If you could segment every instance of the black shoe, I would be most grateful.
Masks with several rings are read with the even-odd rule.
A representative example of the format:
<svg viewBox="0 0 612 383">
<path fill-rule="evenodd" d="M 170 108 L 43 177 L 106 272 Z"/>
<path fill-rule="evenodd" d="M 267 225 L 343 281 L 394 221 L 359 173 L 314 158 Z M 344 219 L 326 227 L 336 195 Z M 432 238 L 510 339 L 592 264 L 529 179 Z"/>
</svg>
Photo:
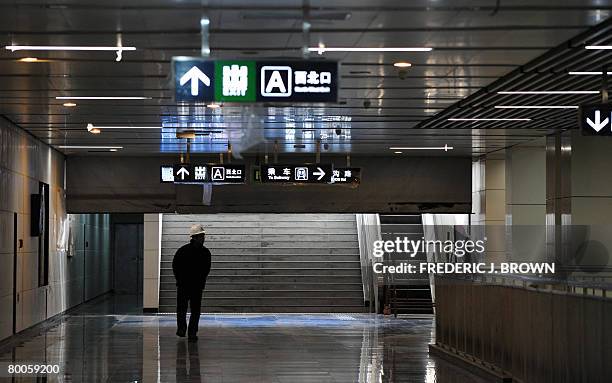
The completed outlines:
<svg viewBox="0 0 612 383">
<path fill-rule="evenodd" d="M 195 335 L 189 335 L 188 340 L 190 342 L 196 342 L 198 341 L 198 337 Z"/>
<path fill-rule="evenodd" d="M 185 331 L 177 330 L 176 335 L 179 337 L 185 337 L 186 333 L 185 335 Z"/>
</svg>

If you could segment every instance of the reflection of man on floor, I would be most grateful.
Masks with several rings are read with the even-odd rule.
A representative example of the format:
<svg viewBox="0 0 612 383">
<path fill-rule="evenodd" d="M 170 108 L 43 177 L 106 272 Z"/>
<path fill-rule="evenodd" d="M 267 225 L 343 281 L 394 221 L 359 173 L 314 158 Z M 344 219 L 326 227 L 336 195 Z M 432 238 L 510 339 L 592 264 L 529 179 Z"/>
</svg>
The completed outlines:
<svg viewBox="0 0 612 383">
<path fill-rule="evenodd" d="M 173 272 L 176 280 L 177 288 L 177 336 L 184 337 L 188 329 L 189 341 L 196 341 L 201 307 L 202 292 L 205 286 L 206 280 L 211 268 L 211 252 L 204 246 L 205 236 L 205 231 L 203 225 L 196 224 L 192 226 L 190 230 L 191 242 L 178 249 L 173 259 Z M 188 328 L 187 327 L 186 317 L 188 303 L 190 307 L 191 313 Z"/>
<path fill-rule="evenodd" d="M 198 344 L 190 342 L 186 347 L 185 342 L 179 342 L 177 346 L 176 367 L 176 383 L 191 382 L 201 382 L 200 363 L 198 348 Z M 187 368 L 187 359 L 189 359 L 189 371 Z"/>
</svg>

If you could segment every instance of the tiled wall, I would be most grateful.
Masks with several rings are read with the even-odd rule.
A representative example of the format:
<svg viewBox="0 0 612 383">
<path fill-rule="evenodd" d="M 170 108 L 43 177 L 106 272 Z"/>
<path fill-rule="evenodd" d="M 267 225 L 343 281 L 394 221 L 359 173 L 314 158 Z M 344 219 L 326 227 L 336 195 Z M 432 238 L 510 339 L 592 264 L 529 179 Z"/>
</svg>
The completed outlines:
<svg viewBox="0 0 612 383">
<path fill-rule="evenodd" d="M 72 215 L 73 235 L 75 239 L 74 256 L 70 257 L 56 249 L 62 221 L 68 218 L 65 209 L 64 174 L 64 158 L 62 154 L 52 149 L 0 117 L 0 340 L 12 335 L 13 301 L 13 214 L 18 213 L 18 239 L 23 240 L 23 247 L 18 249 L 17 264 L 17 290 L 18 294 L 17 315 L 17 331 L 23 330 L 72 306 L 109 290 L 110 266 L 109 215 Z M 40 180 L 50 185 L 49 286 L 38 287 L 38 237 L 30 237 L 30 195 L 38 192 Z M 88 241 L 89 246 L 85 249 L 83 241 Z"/>
</svg>

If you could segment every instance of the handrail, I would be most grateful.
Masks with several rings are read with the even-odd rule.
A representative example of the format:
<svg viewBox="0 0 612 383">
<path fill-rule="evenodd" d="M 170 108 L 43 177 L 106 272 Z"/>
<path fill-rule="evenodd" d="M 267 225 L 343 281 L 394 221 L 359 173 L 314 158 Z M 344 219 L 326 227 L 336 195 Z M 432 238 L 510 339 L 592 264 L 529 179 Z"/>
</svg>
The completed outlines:
<svg viewBox="0 0 612 383">
<path fill-rule="evenodd" d="M 380 220 L 378 214 L 356 214 L 357 233 L 359 245 L 360 261 L 362 272 L 362 281 L 364 297 L 364 302 L 369 302 L 369 312 L 375 312 L 378 305 L 378 282 L 375 278 L 372 265 L 373 263 L 373 246 L 374 242 L 381 239 Z"/>
</svg>

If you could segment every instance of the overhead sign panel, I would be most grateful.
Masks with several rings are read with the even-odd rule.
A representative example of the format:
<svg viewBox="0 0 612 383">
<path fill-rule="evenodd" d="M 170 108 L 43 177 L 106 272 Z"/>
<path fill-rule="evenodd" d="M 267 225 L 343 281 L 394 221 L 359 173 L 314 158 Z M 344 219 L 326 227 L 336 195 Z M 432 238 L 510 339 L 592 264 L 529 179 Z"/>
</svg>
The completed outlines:
<svg viewBox="0 0 612 383">
<path fill-rule="evenodd" d="M 168 165 L 161 166 L 161 182 L 168 183 L 200 184 L 205 183 L 227 184 L 228 183 L 244 183 L 246 179 L 246 175 L 245 166 L 241 164 L 176 164 L 172 166 Z"/>
<path fill-rule="evenodd" d="M 324 184 L 331 183 L 332 179 L 332 166 L 328 164 L 325 165 L 321 164 L 305 164 L 301 165 L 261 165 L 261 182 L 266 183 L 317 183 Z"/>
<path fill-rule="evenodd" d="M 580 122 L 582 133 L 583 135 L 596 136 L 612 136 L 612 106 L 605 104 L 598 105 L 585 105 L 580 107 Z"/>
<path fill-rule="evenodd" d="M 307 60 L 254 61 L 250 60 L 220 60 L 216 61 L 194 58 L 176 57 L 173 62 L 176 101 L 195 102 L 242 102 L 246 103 L 269 102 L 337 103 L 338 83 L 338 62 Z"/>
</svg>

